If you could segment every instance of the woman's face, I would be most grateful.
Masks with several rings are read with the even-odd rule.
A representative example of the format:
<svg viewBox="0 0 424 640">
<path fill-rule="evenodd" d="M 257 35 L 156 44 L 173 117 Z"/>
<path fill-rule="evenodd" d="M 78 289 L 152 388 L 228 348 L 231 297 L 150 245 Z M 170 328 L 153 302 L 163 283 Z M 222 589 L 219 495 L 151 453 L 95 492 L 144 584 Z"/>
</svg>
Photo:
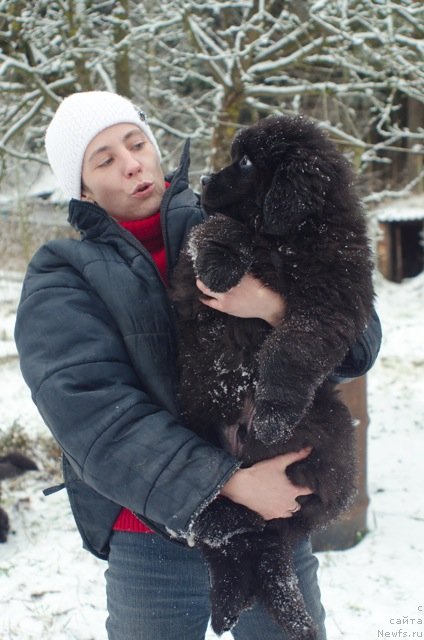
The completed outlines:
<svg viewBox="0 0 424 640">
<path fill-rule="evenodd" d="M 110 127 L 100 132 L 88 145 L 83 159 L 82 176 L 83 185 L 81 199 L 97 203 L 101 207 L 111 216 L 120 220 L 134 220 L 148 217 L 156 213 L 159 209 L 165 189 L 164 178 L 157 151 L 141 129 L 132 124 L 122 123 Z"/>
</svg>

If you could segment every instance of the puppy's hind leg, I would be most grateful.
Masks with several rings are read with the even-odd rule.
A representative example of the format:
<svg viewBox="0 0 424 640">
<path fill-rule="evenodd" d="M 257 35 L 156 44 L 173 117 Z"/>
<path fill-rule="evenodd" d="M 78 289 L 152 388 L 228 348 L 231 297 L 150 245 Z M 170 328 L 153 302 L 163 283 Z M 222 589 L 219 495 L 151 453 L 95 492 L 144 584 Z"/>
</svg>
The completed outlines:
<svg viewBox="0 0 424 640">
<path fill-rule="evenodd" d="M 255 580 L 254 569 L 247 536 L 235 536 L 230 543 L 217 550 L 209 548 L 203 550 L 208 565 L 211 587 L 210 595 L 211 603 L 211 622 L 214 632 L 219 635 L 232 629 L 237 622 L 241 613 L 252 606 L 255 594 Z"/>
<path fill-rule="evenodd" d="M 294 568 L 292 552 L 286 547 L 278 547 L 273 545 L 262 553 L 258 563 L 257 574 L 257 596 L 278 624 L 287 631 L 293 640 L 317 640 L 318 636 L 315 624 L 306 609 L 304 599 L 299 587 L 297 578 Z"/>
</svg>

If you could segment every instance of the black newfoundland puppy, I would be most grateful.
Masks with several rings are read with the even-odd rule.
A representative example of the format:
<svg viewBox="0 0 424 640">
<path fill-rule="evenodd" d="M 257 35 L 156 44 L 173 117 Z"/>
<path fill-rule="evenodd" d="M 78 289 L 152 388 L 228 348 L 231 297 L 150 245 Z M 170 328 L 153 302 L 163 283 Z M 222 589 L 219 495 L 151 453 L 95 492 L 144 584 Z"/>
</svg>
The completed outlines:
<svg viewBox="0 0 424 640">
<path fill-rule="evenodd" d="M 309 446 L 313 448 L 309 457 L 290 466 L 286 473 L 295 484 L 312 488 L 315 494 L 298 499 L 303 507 L 291 518 L 265 522 L 259 515 L 224 498 L 217 499 L 200 514 L 193 527 L 192 542 L 202 550 L 208 564 L 211 578 L 212 627 L 219 634 L 232 628 L 241 612 L 258 599 L 296 640 L 313 640 L 317 635 L 298 586 L 293 563 L 293 552 L 297 539 L 336 518 L 351 502 L 355 481 L 354 429 L 349 413 L 327 380 L 365 326 L 373 305 L 372 266 L 364 217 L 353 187 L 353 175 L 349 164 L 318 126 L 301 117 L 276 116 L 265 119 L 239 133 L 232 143 L 232 164 L 203 180 L 202 203 L 210 218 L 192 231 L 173 278 L 172 294 L 177 314 L 179 334 L 180 394 L 184 418 L 196 433 L 237 456 L 244 465 Z M 198 276 L 213 292 L 224 292 L 235 286 L 247 271 L 286 298 L 287 308 L 282 324 L 274 329 L 259 319 L 242 319 L 219 313 L 201 304 L 195 280 Z"/>
</svg>

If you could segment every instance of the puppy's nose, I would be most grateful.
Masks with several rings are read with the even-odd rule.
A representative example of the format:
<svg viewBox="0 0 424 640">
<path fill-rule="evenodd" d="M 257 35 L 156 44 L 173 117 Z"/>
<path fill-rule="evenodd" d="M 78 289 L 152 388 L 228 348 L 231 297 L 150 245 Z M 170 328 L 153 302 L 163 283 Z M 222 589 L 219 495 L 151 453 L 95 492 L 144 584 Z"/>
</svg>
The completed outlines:
<svg viewBox="0 0 424 640">
<path fill-rule="evenodd" d="M 202 175 L 200 178 L 200 180 L 202 187 L 206 186 L 210 181 L 211 180 L 211 176 L 209 175 Z"/>
</svg>

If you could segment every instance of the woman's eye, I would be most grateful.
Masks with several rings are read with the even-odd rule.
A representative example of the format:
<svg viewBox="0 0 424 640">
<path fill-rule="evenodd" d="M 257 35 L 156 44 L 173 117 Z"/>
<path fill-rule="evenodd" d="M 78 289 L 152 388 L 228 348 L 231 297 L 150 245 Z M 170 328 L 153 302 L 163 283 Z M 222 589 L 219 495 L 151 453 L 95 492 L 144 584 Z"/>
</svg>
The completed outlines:
<svg viewBox="0 0 424 640">
<path fill-rule="evenodd" d="M 133 147 L 134 150 L 141 150 L 144 146 L 144 141 L 140 141 L 140 142 L 134 144 Z"/>
<path fill-rule="evenodd" d="M 247 155 L 244 155 L 239 162 L 239 164 L 240 166 L 245 168 L 247 167 L 251 167 L 252 165 L 252 163 Z"/>
<path fill-rule="evenodd" d="M 100 162 L 98 166 L 101 167 L 109 166 L 112 162 L 112 158 L 110 157 L 109 157 Z"/>
</svg>

